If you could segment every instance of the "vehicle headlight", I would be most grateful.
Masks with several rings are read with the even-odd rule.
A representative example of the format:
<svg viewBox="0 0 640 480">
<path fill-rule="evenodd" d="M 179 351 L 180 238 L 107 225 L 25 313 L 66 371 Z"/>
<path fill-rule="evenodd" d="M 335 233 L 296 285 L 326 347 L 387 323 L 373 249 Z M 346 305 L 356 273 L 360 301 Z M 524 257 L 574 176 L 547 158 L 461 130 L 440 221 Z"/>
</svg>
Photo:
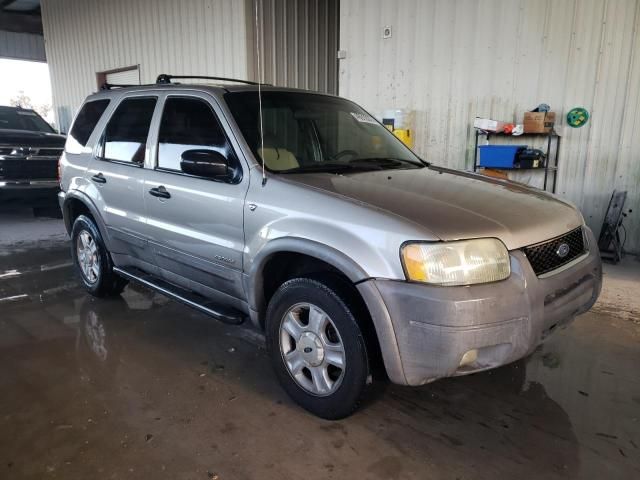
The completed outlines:
<svg viewBox="0 0 640 480">
<path fill-rule="evenodd" d="M 493 238 L 485 238 L 461 241 L 428 243 L 409 243 L 404 245 L 401 250 L 401 257 L 406 276 L 408 280 L 444 286 L 467 285 L 497 281 L 508 278 L 510 274 L 510 261 L 509 254 L 505 246 L 500 240 Z"/>
</svg>

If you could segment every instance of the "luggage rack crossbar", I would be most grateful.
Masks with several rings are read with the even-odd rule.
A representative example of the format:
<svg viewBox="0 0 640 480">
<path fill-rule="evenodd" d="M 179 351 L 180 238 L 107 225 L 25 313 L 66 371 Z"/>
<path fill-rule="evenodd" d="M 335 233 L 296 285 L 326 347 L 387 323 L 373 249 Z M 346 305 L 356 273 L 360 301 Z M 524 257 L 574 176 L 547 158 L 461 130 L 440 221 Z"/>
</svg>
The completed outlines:
<svg viewBox="0 0 640 480">
<path fill-rule="evenodd" d="M 156 80 L 156 84 L 171 84 L 173 79 L 199 79 L 210 80 L 225 81 L 230 82 L 241 83 L 249 85 L 257 85 L 260 83 L 247 80 L 231 78 L 214 76 L 192 75 L 181 75 L 159 74 Z"/>
</svg>

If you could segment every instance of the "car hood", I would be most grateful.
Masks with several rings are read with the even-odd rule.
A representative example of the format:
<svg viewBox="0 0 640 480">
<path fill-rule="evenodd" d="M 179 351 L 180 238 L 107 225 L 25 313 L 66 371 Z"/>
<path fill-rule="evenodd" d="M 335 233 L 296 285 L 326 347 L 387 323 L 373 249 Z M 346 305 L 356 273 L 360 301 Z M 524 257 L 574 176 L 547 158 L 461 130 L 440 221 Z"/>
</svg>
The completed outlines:
<svg viewBox="0 0 640 480">
<path fill-rule="evenodd" d="M 46 147 L 63 147 L 67 138 L 63 135 L 52 133 L 35 131 L 8 129 L 0 129 L 0 144 L 15 146 Z"/>
<path fill-rule="evenodd" d="M 583 224 L 582 215 L 572 205 L 549 194 L 520 184 L 454 170 L 431 166 L 423 169 L 393 170 L 343 174 L 320 173 L 286 175 L 290 180 L 359 202 L 395 214 L 423 227 L 442 240 L 454 240 L 484 237 L 497 237 L 511 250 L 541 242 L 563 234 Z"/>
</svg>

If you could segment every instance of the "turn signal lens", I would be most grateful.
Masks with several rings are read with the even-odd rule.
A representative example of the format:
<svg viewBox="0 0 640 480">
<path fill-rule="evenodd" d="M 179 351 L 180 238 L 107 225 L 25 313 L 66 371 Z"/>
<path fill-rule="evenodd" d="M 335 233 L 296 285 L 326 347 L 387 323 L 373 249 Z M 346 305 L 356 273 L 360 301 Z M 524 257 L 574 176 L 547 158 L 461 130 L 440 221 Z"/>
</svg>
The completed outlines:
<svg viewBox="0 0 640 480">
<path fill-rule="evenodd" d="M 424 260 L 423 250 L 423 246 L 419 244 L 410 244 L 403 247 L 402 254 L 407 279 L 417 281 L 428 282 L 427 266 Z"/>
<path fill-rule="evenodd" d="M 500 240 L 492 238 L 485 238 L 463 241 L 430 243 L 411 243 L 404 246 L 401 251 L 401 256 L 407 279 L 441 286 L 467 285 L 492 282 L 508 278 L 510 274 L 510 263 L 509 254 L 505 246 Z"/>
</svg>

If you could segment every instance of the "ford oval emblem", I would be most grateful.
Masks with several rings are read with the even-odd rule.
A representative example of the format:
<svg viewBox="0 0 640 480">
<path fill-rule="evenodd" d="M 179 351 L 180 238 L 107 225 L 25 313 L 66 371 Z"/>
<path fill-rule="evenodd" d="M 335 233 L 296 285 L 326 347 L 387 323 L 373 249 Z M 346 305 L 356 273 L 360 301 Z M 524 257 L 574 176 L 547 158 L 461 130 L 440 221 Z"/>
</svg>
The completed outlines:
<svg viewBox="0 0 640 480">
<path fill-rule="evenodd" d="M 566 243 L 561 243 L 556 250 L 556 255 L 561 258 L 562 258 L 566 257 L 569 253 L 570 252 L 570 248 L 568 244 Z"/>
</svg>

